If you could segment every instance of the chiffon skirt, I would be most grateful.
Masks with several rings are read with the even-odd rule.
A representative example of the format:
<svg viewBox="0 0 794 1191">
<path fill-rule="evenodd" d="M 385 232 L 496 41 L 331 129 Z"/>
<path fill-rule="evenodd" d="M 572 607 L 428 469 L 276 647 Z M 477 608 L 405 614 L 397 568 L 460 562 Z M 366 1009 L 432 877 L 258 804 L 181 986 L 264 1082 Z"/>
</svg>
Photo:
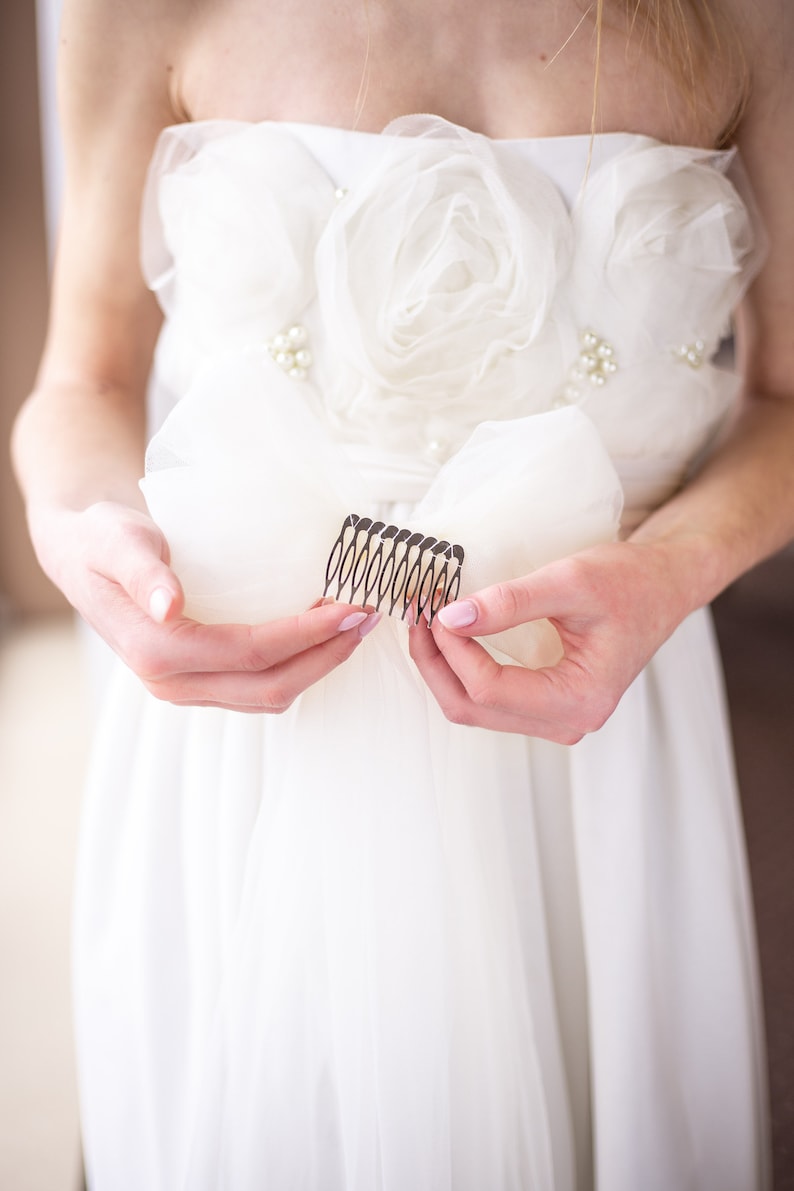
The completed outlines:
<svg viewBox="0 0 794 1191">
<path fill-rule="evenodd" d="M 116 671 L 98 738 L 84 819 L 76 900 L 75 1005 L 84 1142 L 90 1191 L 588 1191 L 747 1191 L 766 1185 L 762 1044 L 749 892 L 720 682 L 708 614 L 686 620 L 627 692 L 608 724 L 572 747 L 447 724 L 405 654 L 405 627 L 387 617 L 346 663 L 277 718 L 157 703 L 122 667 Z"/>
</svg>

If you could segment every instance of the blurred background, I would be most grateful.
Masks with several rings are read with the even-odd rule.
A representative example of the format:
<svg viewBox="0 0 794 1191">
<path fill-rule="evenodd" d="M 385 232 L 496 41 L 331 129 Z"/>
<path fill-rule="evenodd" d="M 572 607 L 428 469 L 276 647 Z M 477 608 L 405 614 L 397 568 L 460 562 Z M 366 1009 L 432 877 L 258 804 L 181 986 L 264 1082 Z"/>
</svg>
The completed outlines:
<svg viewBox="0 0 794 1191">
<path fill-rule="evenodd" d="M 84 674 L 82 641 L 65 603 L 39 571 L 26 537 L 23 512 L 9 468 L 7 444 L 13 415 L 32 384 L 45 327 L 48 262 L 39 113 L 36 4 L 26 2 L 0 5 L 0 1188 L 4 1191 L 78 1191 L 81 1175 L 69 998 L 69 916 L 78 809 L 90 728 L 89 693 Z M 57 15 L 42 6 L 40 28 L 46 57 L 52 42 L 48 18 Z M 52 70 L 43 70 L 45 108 L 51 101 Z"/>
<path fill-rule="evenodd" d="M 69 913 L 79 802 L 92 714 L 83 639 L 63 601 L 39 572 L 27 541 L 22 507 L 11 475 L 6 446 L 14 413 L 32 385 L 45 327 L 48 265 L 47 227 L 52 235 L 59 167 L 52 122 L 52 57 L 58 0 L 39 0 L 38 13 L 34 3 L 0 4 L 0 514 L 0 1189 L 13 1191 L 78 1191 L 80 1162 L 69 1003 Z M 725 663 L 757 913 L 769 1050 L 776 1191 L 794 1191 L 794 551 L 787 550 L 743 579 L 719 599 L 715 612 Z M 42 178 L 42 159 L 47 160 L 47 198 Z"/>
</svg>

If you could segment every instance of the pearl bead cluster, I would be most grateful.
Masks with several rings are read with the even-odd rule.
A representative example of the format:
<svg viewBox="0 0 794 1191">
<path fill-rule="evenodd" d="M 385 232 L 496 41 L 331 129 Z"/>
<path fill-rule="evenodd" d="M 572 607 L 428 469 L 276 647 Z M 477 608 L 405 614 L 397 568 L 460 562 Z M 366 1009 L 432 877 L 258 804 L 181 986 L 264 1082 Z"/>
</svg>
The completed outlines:
<svg viewBox="0 0 794 1191">
<path fill-rule="evenodd" d="M 683 344 L 673 349 L 673 353 L 678 360 L 686 364 L 693 369 L 699 369 L 704 364 L 706 345 L 703 339 L 696 339 L 692 344 Z"/>
<path fill-rule="evenodd" d="M 589 328 L 580 334 L 580 351 L 578 360 L 569 371 L 568 382 L 554 404 L 558 406 L 575 403 L 583 397 L 582 384 L 600 388 L 618 369 L 613 346 Z"/>
<path fill-rule="evenodd" d="M 617 371 L 617 364 L 614 358 L 614 347 L 591 330 L 585 330 L 580 337 L 581 349 L 578 362 L 573 367 L 569 375 L 572 381 L 588 381 L 593 385 L 602 386 L 611 375 Z"/>
<path fill-rule="evenodd" d="M 274 336 L 266 345 L 271 357 L 293 380 L 304 380 L 314 359 L 308 347 L 308 334 L 305 327 L 295 323 L 286 331 Z"/>
</svg>

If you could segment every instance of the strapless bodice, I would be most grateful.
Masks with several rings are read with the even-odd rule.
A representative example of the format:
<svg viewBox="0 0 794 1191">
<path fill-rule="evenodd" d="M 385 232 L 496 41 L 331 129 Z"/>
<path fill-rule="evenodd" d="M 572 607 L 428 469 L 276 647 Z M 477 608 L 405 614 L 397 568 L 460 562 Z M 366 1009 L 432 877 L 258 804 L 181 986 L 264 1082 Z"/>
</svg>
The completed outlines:
<svg viewBox="0 0 794 1191">
<path fill-rule="evenodd" d="M 444 460 L 483 418 L 510 418 L 574 402 L 595 422 L 614 456 L 687 458 L 700 447 L 736 391 L 731 377 L 710 363 L 754 264 L 753 237 L 747 211 L 726 173 L 732 154 L 668 145 L 628 133 L 497 142 L 428 116 L 399 119 L 380 135 L 319 126 L 212 122 L 174 127 L 163 134 L 153 163 L 144 212 L 143 266 L 170 319 L 158 361 L 170 402 L 184 393 L 201 362 L 218 351 L 269 348 L 289 365 L 291 344 L 281 339 L 294 326 L 304 327 L 311 366 L 288 365 L 338 438 Z"/>
</svg>

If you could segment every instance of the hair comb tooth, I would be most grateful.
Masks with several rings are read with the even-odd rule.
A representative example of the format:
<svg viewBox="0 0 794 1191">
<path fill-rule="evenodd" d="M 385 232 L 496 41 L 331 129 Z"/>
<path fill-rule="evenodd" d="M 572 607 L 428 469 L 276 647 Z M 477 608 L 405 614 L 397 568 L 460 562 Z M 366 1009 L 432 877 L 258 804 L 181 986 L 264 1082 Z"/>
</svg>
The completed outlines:
<svg viewBox="0 0 794 1191">
<path fill-rule="evenodd" d="M 417 622 L 426 609 L 431 622 L 439 610 L 459 596 L 464 553 L 463 547 L 445 540 L 351 513 L 344 520 L 326 564 L 324 595 L 349 603 L 374 604 L 375 608 L 404 619 L 412 612 Z"/>
</svg>

